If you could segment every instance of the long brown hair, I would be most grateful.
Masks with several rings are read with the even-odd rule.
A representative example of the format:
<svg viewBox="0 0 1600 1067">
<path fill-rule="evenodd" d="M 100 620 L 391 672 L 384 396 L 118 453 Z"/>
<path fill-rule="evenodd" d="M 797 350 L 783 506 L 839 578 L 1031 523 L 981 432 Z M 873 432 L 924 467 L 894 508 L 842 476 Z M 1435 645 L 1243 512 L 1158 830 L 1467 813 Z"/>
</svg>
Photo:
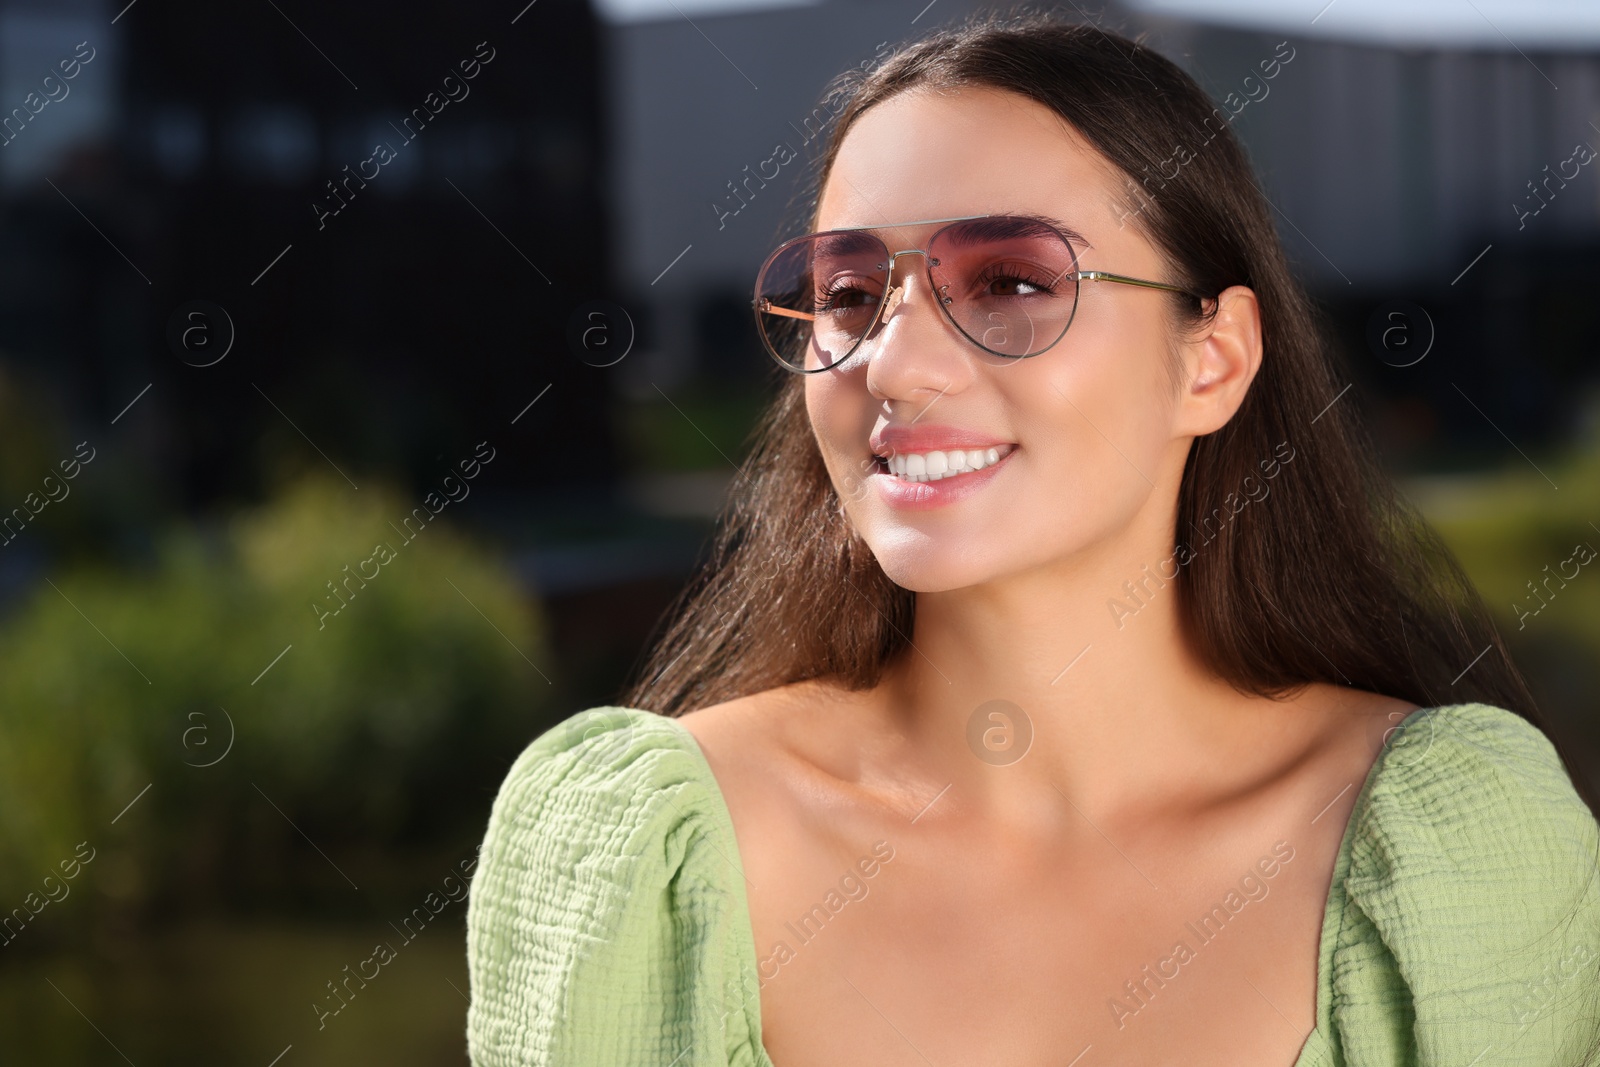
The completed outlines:
<svg viewBox="0 0 1600 1067">
<path fill-rule="evenodd" d="M 912 88 L 990 87 L 1028 97 L 1059 114 L 1125 176 L 1130 190 L 1131 218 L 1164 255 L 1175 284 L 1204 294 L 1247 285 L 1259 298 L 1265 356 L 1246 397 L 1227 425 L 1193 441 L 1178 493 L 1176 530 L 1193 554 L 1174 578 L 1183 633 L 1212 670 L 1243 693 L 1283 697 L 1312 682 L 1354 686 L 1428 707 L 1469 702 L 1495 703 L 1544 729 L 1529 691 L 1470 580 L 1434 531 L 1396 491 L 1378 464 L 1327 339 L 1327 326 L 1288 266 L 1266 201 L 1226 118 L 1187 73 L 1148 47 L 1112 33 L 1038 12 L 980 15 L 912 42 L 869 71 L 853 69 L 831 82 L 823 101 L 843 104 L 804 203 L 814 225 L 817 198 L 847 131 L 872 106 Z M 910 640 L 915 594 L 891 582 L 845 519 L 806 416 L 802 376 L 782 372 L 776 399 L 760 421 L 708 555 L 667 616 L 667 628 L 622 698 L 626 705 L 674 715 L 804 679 L 825 678 L 849 690 L 869 689 Z M 1285 441 L 1294 458 L 1266 501 L 1231 516 L 1227 501 Z M 1174 294 L 1174 319 L 1192 324 L 1203 313 L 1199 303 Z M 1176 179 L 1159 178 L 1176 145 L 1192 149 Z M 1586 784 L 1567 762 L 1568 774 L 1594 810 Z"/>
</svg>

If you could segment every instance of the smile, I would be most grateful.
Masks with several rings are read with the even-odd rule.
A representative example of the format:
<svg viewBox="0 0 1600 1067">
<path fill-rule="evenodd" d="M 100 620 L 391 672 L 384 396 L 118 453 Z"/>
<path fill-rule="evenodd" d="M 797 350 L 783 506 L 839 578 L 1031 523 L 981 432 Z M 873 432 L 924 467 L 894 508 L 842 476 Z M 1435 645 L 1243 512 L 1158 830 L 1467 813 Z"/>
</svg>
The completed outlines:
<svg viewBox="0 0 1600 1067">
<path fill-rule="evenodd" d="M 979 471 L 998 463 L 1016 448 L 1015 444 L 1004 444 L 984 449 L 961 449 L 895 453 L 887 457 L 877 457 L 881 469 L 901 480 L 911 482 L 931 482 Z"/>
</svg>

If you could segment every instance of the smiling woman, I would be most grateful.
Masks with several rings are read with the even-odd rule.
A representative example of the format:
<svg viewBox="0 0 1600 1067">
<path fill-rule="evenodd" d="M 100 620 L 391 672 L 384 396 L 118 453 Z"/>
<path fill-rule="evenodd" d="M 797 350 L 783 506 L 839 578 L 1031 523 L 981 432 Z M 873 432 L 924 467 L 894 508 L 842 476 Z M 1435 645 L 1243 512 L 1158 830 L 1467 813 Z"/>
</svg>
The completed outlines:
<svg viewBox="0 0 1600 1067">
<path fill-rule="evenodd" d="M 1464 572 L 1382 475 L 1309 299 L 1292 275 L 1244 154 L 1228 127 L 1161 189 L 1127 190 L 1214 110 L 1194 80 L 1149 48 L 1097 28 L 1034 15 L 984 18 L 921 39 L 833 86 L 845 99 L 798 231 L 757 269 L 752 308 L 770 356 L 787 372 L 706 564 L 620 707 L 584 711 L 530 744 L 508 774 L 494 807 L 469 908 L 470 1050 L 477 1065 L 661 1063 L 699 1065 L 1252 1063 L 1301 1067 L 1593 1063 L 1600 1054 L 1600 962 L 1577 948 L 1600 943 L 1600 829 Z M 870 841 L 894 841 L 895 865 L 763 988 L 757 946 L 771 945 Z M 1159 994 L 1108 1012 L 1106 991 L 1172 951 L 1220 900 L 1216 930 Z M 1103 607 L 1140 568 L 1204 539 L 1127 627 Z M 1246 908 L 1234 888 L 1268 841 L 1283 849 L 1268 905 Z M 972 721 L 998 705 L 1023 746 L 996 759 Z M 1556 960 L 1576 975 L 1529 1012 L 1527 991 Z M 1249 508 L 1238 503 L 1270 456 L 1290 465 Z"/>
</svg>

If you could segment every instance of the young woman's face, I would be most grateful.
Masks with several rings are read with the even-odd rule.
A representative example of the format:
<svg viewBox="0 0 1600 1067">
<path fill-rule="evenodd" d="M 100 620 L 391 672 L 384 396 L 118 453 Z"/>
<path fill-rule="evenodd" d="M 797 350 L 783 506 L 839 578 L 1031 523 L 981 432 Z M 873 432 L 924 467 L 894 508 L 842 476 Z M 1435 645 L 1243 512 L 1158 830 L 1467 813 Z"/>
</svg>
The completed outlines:
<svg viewBox="0 0 1600 1067">
<path fill-rule="evenodd" d="M 923 255 L 897 259 L 892 283 L 903 285 L 903 298 L 857 356 L 835 368 L 806 376 L 806 405 L 817 442 L 850 519 L 893 582 L 919 592 L 950 590 L 1056 563 L 1099 546 L 1115 545 L 1143 510 L 1171 508 L 1190 437 L 1177 423 L 1180 387 L 1171 374 L 1170 293 L 1110 282 L 1082 282 L 1072 324 L 1060 341 L 1041 354 L 997 366 L 943 315 L 930 290 Z M 1129 223 L 1118 224 L 1128 205 L 1119 174 L 1049 108 L 1017 95 L 983 87 L 951 93 L 904 92 L 874 107 L 856 121 L 841 146 L 820 198 L 818 229 L 872 226 L 890 249 L 923 248 L 941 223 L 894 229 L 893 223 L 984 214 L 1035 214 L 1057 219 L 1084 239 L 1075 246 L 1081 270 L 1102 270 L 1149 280 L 1173 282 L 1155 248 Z M 983 445 L 1001 457 L 992 467 L 915 485 L 882 468 L 874 455 L 943 452 Z"/>
</svg>

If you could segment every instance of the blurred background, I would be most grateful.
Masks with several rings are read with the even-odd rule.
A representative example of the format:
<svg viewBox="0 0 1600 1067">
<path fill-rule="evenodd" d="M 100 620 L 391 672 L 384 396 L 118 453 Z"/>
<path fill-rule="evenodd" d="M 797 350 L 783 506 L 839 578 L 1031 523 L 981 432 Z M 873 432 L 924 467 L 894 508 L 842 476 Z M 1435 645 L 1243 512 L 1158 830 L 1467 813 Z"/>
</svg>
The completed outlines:
<svg viewBox="0 0 1600 1067">
<path fill-rule="evenodd" d="M 701 550 L 755 417 L 779 378 L 754 336 L 747 294 L 760 260 L 798 225 L 790 210 L 831 123 L 818 98 L 829 77 L 975 7 L 964 0 L 459 0 L 450 4 L 0 0 L 0 1060 L 22 1064 L 465 1064 L 464 882 L 499 780 L 528 740 L 579 709 L 613 702 Z M 1600 784 L 1600 572 L 1566 561 L 1600 537 L 1600 96 L 1600 9 L 1586 0 L 1138 0 L 1085 4 L 1067 12 L 1148 40 L 1227 100 L 1293 260 L 1339 334 L 1351 387 L 1393 473 L 1478 581 L 1562 742 Z M 1276 55 L 1277 77 L 1245 82 Z M 779 145 L 799 157 L 772 174 Z"/>
</svg>

